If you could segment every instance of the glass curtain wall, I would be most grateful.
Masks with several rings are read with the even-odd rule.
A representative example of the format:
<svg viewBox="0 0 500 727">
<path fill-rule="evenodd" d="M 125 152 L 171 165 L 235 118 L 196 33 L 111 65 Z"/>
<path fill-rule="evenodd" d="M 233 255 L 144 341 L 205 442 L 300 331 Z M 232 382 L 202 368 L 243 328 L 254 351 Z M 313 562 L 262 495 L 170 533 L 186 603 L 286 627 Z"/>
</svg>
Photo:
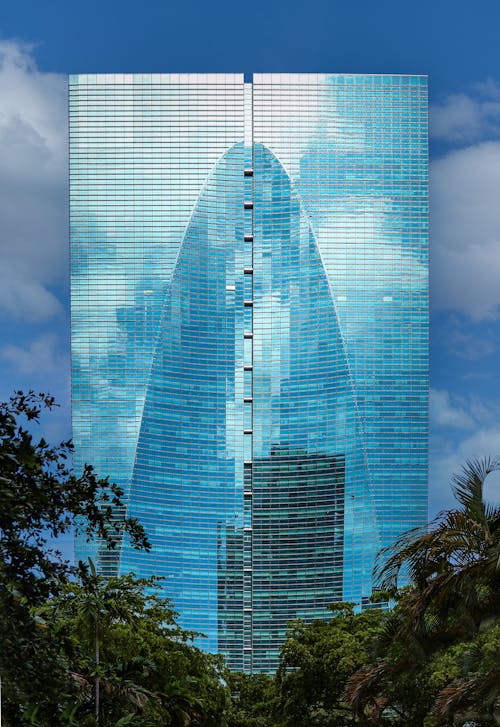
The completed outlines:
<svg viewBox="0 0 500 727">
<path fill-rule="evenodd" d="M 231 668 L 262 672 L 274 669 L 288 619 L 326 617 L 328 604 L 341 598 L 366 606 L 371 592 L 374 556 L 403 530 L 426 523 L 427 508 L 428 289 L 427 230 L 427 90 L 425 77 L 328 74 L 257 74 L 249 84 L 237 73 L 70 76 L 71 226 L 73 417 L 76 469 L 89 462 L 124 488 L 128 514 L 141 518 L 153 546 L 151 553 L 136 553 L 125 540 L 115 553 L 77 538 L 76 558 L 93 557 L 105 575 L 120 572 L 165 576 L 164 591 L 180 612 L 182 626 L 207 634 L 200 646 L 226 654 Z"/>
</svg>

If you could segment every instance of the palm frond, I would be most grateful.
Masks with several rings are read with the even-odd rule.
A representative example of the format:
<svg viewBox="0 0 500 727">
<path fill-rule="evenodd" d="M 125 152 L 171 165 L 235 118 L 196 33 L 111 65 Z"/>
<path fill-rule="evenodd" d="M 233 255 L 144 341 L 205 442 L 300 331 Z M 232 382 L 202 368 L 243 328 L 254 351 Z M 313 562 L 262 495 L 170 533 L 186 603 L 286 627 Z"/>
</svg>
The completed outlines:
<svg viewBox="0 0 500 727">
<path fill-rule="evenodd" d="M 466 719 L 471 721 L 483 717 L 493 706 L 497 699 L 500 692 L 500 669 L 496 668 L 485 674 L 455 681 L 445 687 L 439 694 L 432 709 L 432 713 L 438 720 L 438 724 L 462 713 L 467 712 Z"/>
<path fill-rule="evenodd" d="M 415 560 L 420 560 L 424 555 L 425 550 L 431 534 L 427 532 L 426 528 L 419 527 L 408 531 L 404 533 L 391 545 L 380 550 L 375 560 L 374 573 L 375 584 L 377 588 L 386 589 L 391 589 L 397 587 L 397 580 L 401 570 L 405 565 L 411 569 L 415 564 Z"/>
<path fill-rule="evenodd" d="M 484 519 L 484 501 L 483 494 L 484 482 L 486 478 L 491 472 L 500 470 L 500 458 L 483 457 L 485 458 L 472 459 L 467 460 L 461 471 L 452 477 L 452 486 L 454 491 L 454 495 L 468 514 L 480 520 Z"/>
<path fill-rule="evenodd" d="M 361 713 L 369 702 L 375 699 L 379 695 L 381 683 L 385 676 L 388 668 L 386 661 L 380 661 L 373 664 L 365 665 L 352 675 L 347 681 L 343 696 L 343 700 L 350 704 L 357 714 Z"/>
<path fill-rule="evenodd" d="M 500 525 L 500 506 L 489 503 L 485 503 L 485 510 L 486 516 L 490 524 L 490 530 L 495 531 Z"/>
</svg>

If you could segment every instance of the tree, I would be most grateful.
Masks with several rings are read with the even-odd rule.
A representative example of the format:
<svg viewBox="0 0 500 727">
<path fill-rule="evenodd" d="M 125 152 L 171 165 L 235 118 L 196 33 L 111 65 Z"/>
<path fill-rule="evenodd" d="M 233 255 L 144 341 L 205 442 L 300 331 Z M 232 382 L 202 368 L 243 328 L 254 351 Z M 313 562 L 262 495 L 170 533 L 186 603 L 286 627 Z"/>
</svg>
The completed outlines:
<svg viewBox="0 0 500 727">
<path fill-rule="evenodd" d="M 381 590 L 372 600 L 393 601 L 391 610 L 369 610 L 355 614 L 350 604 L 332 604 L 334 616 L 330 621 L 293 622 L 282 650 L 276 681 L 277 705 L 273 712 L 276 727 L 310 726 L 334 727 L 351 724 L 426 727 L 500 724 L 500 508 L 486 503 L 483 497 L 484 482 L 489 474 L 500 467 L 499 460 L 487 460 L 468 462 L 461 473 L 454 478 L 454 487 L 459 506 L 442 514 L 426 528 L 405 533 L 392 547 L 381 552 L 376 573 Z M 398 576 L 403 572 L 410 577 L 410 585 L 397 590 Z"/>
<path fill-rule="evenodd" d="M 113 515 L 115 509 L 123 507 L 123 493 L 118 486 L 96 476 L 91 466 L 86 466 L 79 477 L 72 472 L 68 461 L 72 451 L 70 440 L 51 447 L 43 438 L 35 438 L 33 431 L 39 422 L 43 410 L 50 410 L 56 405 L 52 396 L 31 392 L 16 392 L 8 402 L 0 403 L 0 610 L 0 670 L 4 686 L 4 713 L 11 724 L 19 724 L 23 690 L 48 690 L 51 684 L 57 689 L 60 661 L 43 640 L 45 653 L 41 653 L 40 635 L 45 623 L 33 611 L 68 579 L 73 570 L 53 544 L 55 539 L 75 527 L 83 527 L 89 535 L 97 536 L 110 547 L 115 547 L 126 530 L 136 547 L 149 548 L 143 528 L 133 519 L 116 520 Z"/>
<path fill-rule="evenodd" d="M 453 645 L 435 655 L 429 665 L 427 683 L 431 691 L 435 696 L 431 712 L 433 718 L 431 724 L 438 725 L 461 725 L 473 723 L 495 725 L 500 723 L 500 620 L 496 619 L 481 630 L 474 639 Z"/>
<path fill-rule="evenodd" d="M 392 719 L 393 724 L 431 725 L 438 724 L 497 724 L 500 719 L 500 646 L 498 638 L 500 595 L 500 507 L 486 504 L 482 495 L 486 476 L 500 468 L 500 460 L 485 459 L 468 462 L 452 482 L 459 507 L 443 513 L 424 530 L 414 530 L 404 535 L 391 547 L 381 552 L 378 570 L 379 584 L 396 594 L 397 606 L 388 618 L 374 658 L 352 676 L 347 685 L 346 696 L 359 718 L 369 724 L 380 724 L 384 716 L 399 716 L 399 722 Z M 411 587 L 395 593 L 398 576 L 405 569 L 411 580 Z M 379 706 L 375 721 L 366 720 Z"/>
<path fill-rule="evenodd" d="M 367 609 L 358 614 L 354 613 L 353 603 L 333 603 L 330 607 L 332 614 L 332 620 L 318 620 L 308 624 L 300 620 L 292 621 L 281 652 L 280 664 L 276 675 L 279 700 L 278 710 L 284 727 L 297 727 L 301 725 L 316 725 L 324 727 L 342 727 L 353 722 L 353 714 L 350 705 L 342 698 L 347 678 L 369 658 L 370 650 L 381 629 L 385 613 L 378 609 Z"/>
<path fill-rule="evenodd" d="M 197 635 L 182 629 L 176 622 L 176 615 L 168 602 L 157 595 L 158 579 L 139 579 L 129 575 L 105 579 L 91 569 L 82 573 L 81 581 L 65 583 L 60 594 L 48 601 L 40 612 L 48 626 L 44 636 L 55 644 L 66 668 L 57 697 L 37 713 L 39 727 L 48 727 L 57 724 L 58 715 L 68 715 L 73 708 L 72 720 L 79 725 L 110 727 L 122 723 L 139 724 L 145 727 L 224 727 L 229 695 L 224 680 L 225 673 L 219 658 L 205 653 L 191 643 Z M 102 688 L 96 713 L 95 686 L 98 682 Z M 99 659 L 96 658 L 96 638 L 99 643 Z"/>
<path fill-rule="evenodd" d="M 232 696 L 230 713 L 228 719 L 228 727 L 277 727 L 277 694 L 275 678 L 265 674 L 249 674 L 238 672 L 229 674 L 229 686 Z"/>
<path fill-rule="evenodd" d="M 412 607 L 409 617 L 408 627 L 413 628 L 412 623 L 419 623 L 430 606 L 445 617 L 452 607 L 455 613 L 459 604 L 461 608 L 460 627 L 464 629 L 464 634 L 476 632 L 482 619 L 499 613 L 500 603 L 500 507 L 486 503 L 483 496 L 484 482 L 491 472 L 500 470 L 500 459 L 487 459 L 468 461 L 459 474 L 454 476 L 452 484 L 459 507 L 440 514 L 424 531 L 417 529 L 403 535 L 395 544 L 380 553 L 378 565 L 378 581 L 383 588 L 395 588 L 400 571 L 405 567 L 414 586 Z"/>
</svg>

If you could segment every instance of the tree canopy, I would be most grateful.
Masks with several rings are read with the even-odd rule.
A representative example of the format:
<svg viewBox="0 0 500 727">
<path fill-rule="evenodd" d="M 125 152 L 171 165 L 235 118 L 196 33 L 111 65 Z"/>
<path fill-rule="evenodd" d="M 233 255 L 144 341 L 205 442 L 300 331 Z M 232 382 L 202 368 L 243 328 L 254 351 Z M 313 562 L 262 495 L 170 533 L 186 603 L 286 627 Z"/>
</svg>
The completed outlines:
<svg viewBox="0 0 500 727">
<path fill-rule="evenodd" d="M 70 715 L 74 725 L 111 727 L 122 723 L 153 727 L 162 725 L 176 727 L 224 727 L 228 697 L 221 658 L 203 653 L 193 642 L 197 635 L 178 627 L 175 613 L 167 601 L 158 596 L 158 579 L 142 579 L 127 575 L 105 579 L 92 569 L 82 571 L 80 581 L 67 582 L 58 595 L 50 599 L 39 611 L 47 625 L 44 638 L 57 646 L 57 652 L 64 669 L 57 696 L 41 704 L 40 698 L 26 711 L 39 727 L 48 727 L 55 724 L 68 724 Z M 97 683 L 99 687 L 98 702 L 95 697 Z"/>
<path fill-rule="evenodd" d="M 441 514 L 426 528 L 410 531 L 379 555 L 376 576 L 381 590 L 363 610 L 348 603 L 331 603 L 331 618 L 306 623 L 300 619 L 290 622 L 276 675 L 230 673 L 220 657 L 204 653 L 197 645 L 201 637 L 179 627 L 173 605 L 158 596 L 158 581 L 127 575 L 106 579 L 97 574 L 91 562 L 76 569 L 57 551 L 57 537 L 79 526 L 113 549 L 127 531 L 136 547 L 149 548 L 141 524 L 131 519 L 116 520 L 115 512 L 124 511 L 122 491 L 106 479 L 98 478 L 90 465 L 78 476 L 70 468 L 71 442 L 52 446 L 34 434 L 42 412 L 55 406 L 48 395 L 19 392 L 0 406 L 0 673 L 3 685 L 3 723 L 8 727 L 30 724 L 41 727 L 124 727 L 128 725 L 186 727 L 338 727 L 350 725 L 408 727 L 500 725 L 500 507 L 484 501 L 484 483 L 490 473 L 500 468 L 500 460 L 469 461 L 452 482 L 458 506 Z M 398 577 L 404 573 L 409 585 L 398 589 Z"/>
<path fill-rule="evenodd" d="M 380 592 L 373 594 L 371 607 L 355 612 L 351 604 L 332 604 L 332 618 L 307 624 L 299 620 L 292 622 L 282 649 L 280 665 L 275 680 L 260 682 L 248 676 L 237 693 L 238 717 L 233 727 L 333 727 L 352 724 L 369 726 L 420 727 L 496 725 L 500 720 L 500 508 L 484 501 L 484 483 L 490 473 L 500 468 L 499 460 L 485 459 L 468 462 L 452 482 L 458 506 L 440 514 L 428 527 L 406 533 L 393 546 L 380 553 L 377 571 Z M 403 572 L 410 584 L 398 590 L 398 577 Z M 389 602 L 393 607 L 374 609 L 378 602 Z"/>
<path fill-rule="evenodd" d="M 59 590 L 76 569 L 62 557 L 57 547 L 57 538 L 77 527 L 83 527 L 88 534 L 97 536 L 110 547 L 114 548 L 125 530 L 136 547 L 150 548 L 142 526 L 134 519 L 115 520 L 113 509 L 123 507 L 122 490 L 107 479 L 98 478 L 89 464 L 80 475 L 72 472 L 69 459 L 72 451 L 71 441 L 64 441 L 54 447 L 35 435 L 37 425 L 44 410 L 51 410 L 55 405 L 53 397 L 43 394 L 17 392 L 8 401 L 0 404 L 0 672 L 3 682 L 3 714 L 11 712 L 11 721 L 19 720 L 20 689 L 29 689 L 38 694 L 52 686 L 57 691 L 59 662 L 55 650 L 41 636 L 46 625 L 36 609 Z"/>
</svg>

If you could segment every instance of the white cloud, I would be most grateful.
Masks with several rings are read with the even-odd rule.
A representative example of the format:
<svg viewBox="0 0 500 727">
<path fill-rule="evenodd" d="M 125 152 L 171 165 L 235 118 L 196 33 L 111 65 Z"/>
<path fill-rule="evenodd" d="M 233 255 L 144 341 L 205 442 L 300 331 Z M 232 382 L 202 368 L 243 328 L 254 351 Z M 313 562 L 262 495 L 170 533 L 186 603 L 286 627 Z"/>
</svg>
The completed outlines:
<svg viewBox="0 0 500 727">
<path fill-rule="evenodd" d="M 429 114 L 429 125 L 431 137 L 454 143 L 468 143 L 478 139 L 487 137 L 492 138 L 500 135 L 500 87 L 493 79 L 472 87 L 469 93 L 457 93 L 448 95 L 443 101 L 430 107 Z"/>
<path fill-rule="evenodd" d="M 433 307 L 460 311 L 475 320 L 498 317 L 500 312 L 500 142 L 490 141 L 453 151 L 431 164 L 431 290 Z"/>
<path fill-rule="evenodd" d="M 456 397 L 452 397 L 448 391 L 442 390 L 431 389 L 430 394 L 430 420 L 432 425 L 438 427 L 450 427 L 460 429 L 471 429 L 474 425 L 474 421 L 471 415 L 465 409 L 462 403 Z"/>
<path fill-rule="evenodd" d="M 430 424 L 433 429 L 452 429 L 461 430 L 480 429 L 494 424 L 498 419 L 499 406 L 497 400 L 485 401 L 476 395 L 458 395 L 443 389 L 430 389 Z"/>
<path fill-rule="evenodd" d="M 65 356 L 59 351 L 59 340 L 57 335 L 48 332 L 37 337 L 24 346 L 9 344 L 4 345 L 0 350 L 0 354 L 1 358 L 10 363 L 19 374 L 32 374 L 34 373 L 44 375 L 66 369 L 66 361 Z"/>
<path fill-rule="evenodd" d="M 35 323 L 41 323 L 57 315 L 62 315 L 63 308 L 57 297 L 39 282 L 32 279 L 25 279 L 0 265 L 0 310 L 15 318 L 19 318 Z"/>
<path fill-rule="evenodd" d="M 63 75 L 40 72 L 37 68 L 29 46 L 7 41 L 0 41 L 0 230 L 0 256 L 2 263 L 0 274 L 0 313 L 29 322 L 37 322 L 58 314 L 62 307 L 49 288 L 55 285 L 64 284 L 67 273 L 67 138 L 66 83 Z"/>
<path fill-rule="evenodd" d="M 450 483 L 453 474 L 459 472 L 468 459 L 475 459 L 479 457 L 500 457 L 500 424 L 492 424 L 488 426 L 482 427 L 457 442 L 451 441 L 437 451 L 431 453 L 430 482 L 429 488 L 430 500 L 430 510 L 431 516 L 443 509 L 451 507 L 455 504 Z M 492 489 L 489 485 L 487 496 L 489 500 L 500 500 L 497 485 Z"/>
<path fill-rule="evenodd" d="M 498 346 L 498 337 L 495 324 L 488 323 L 488 326 L 474 324 L 457 314 L 451 313 L 446 316 L 444 322 L 434 326 L 433 336 L 447 347 L 449 354 L 468 361 L 474 362 L 494 354 Z M 475 371 L 464 374 L 463 379 L 486 378 L 490 375 L 485 372 Z"/>
<path fill-rule="evenodd" d="M 429 126 L 431 136 L 438 139 L 455 140 L 469 139 L 480 131 L 482 124 L 481 110 L 478 102 L 465 94 L 461 93 L 451 95 L 441 104 L 429 107 Z"/>
<path fill-rule="evenodd" d="M 490 82 L 475 98 L 462 94 L 451 97 L 437 112 L 431 113 L 431 127 L 434 137 L 468 145 L 451 151 L 431 164 L 431 290 L 433 307 L 460 312 L 474 321 L 499 318 L 500 309 L 500 174 L 500 142 L 496 141 L 500 128 L 500 94 L 498 85 Z M 500 427 L 498 423 L 498 406 L 474 397 L 457 397 L 445 391 L 431 392 L 430 515 L 455 505 L 450 483 L 453 474 L 459 471 L 468 458 L 500 455 Z M 483 341 L 459 316 L 450 318 L 450 326 L 446 332 L 453 354 L 473 361 L 492 353 L 496 345 L 495 338 L 490 335 Z M 498 483 L 489 477 L 485 491 L 488 500 L 498 500 Z"/>
<path fill-rule="evenodd" d="M 445 390 L 432 390 L 430 400 L 431 445 L 429 490 L 430 500 L 430 513 L 431 517 L 443 509 L 455 506 L 451 485 L 452 475 L 460 471 L 467 460 L 485 456 L 494 458 L 500 456 L 500 425 L 498 421 L 498 401 L 492 400 L 485 401 L 474 395 L 464 396 L 457 396 Z M 498 484 L 488 486 L 488 499 L 498 498 Z"/>
</svg>

